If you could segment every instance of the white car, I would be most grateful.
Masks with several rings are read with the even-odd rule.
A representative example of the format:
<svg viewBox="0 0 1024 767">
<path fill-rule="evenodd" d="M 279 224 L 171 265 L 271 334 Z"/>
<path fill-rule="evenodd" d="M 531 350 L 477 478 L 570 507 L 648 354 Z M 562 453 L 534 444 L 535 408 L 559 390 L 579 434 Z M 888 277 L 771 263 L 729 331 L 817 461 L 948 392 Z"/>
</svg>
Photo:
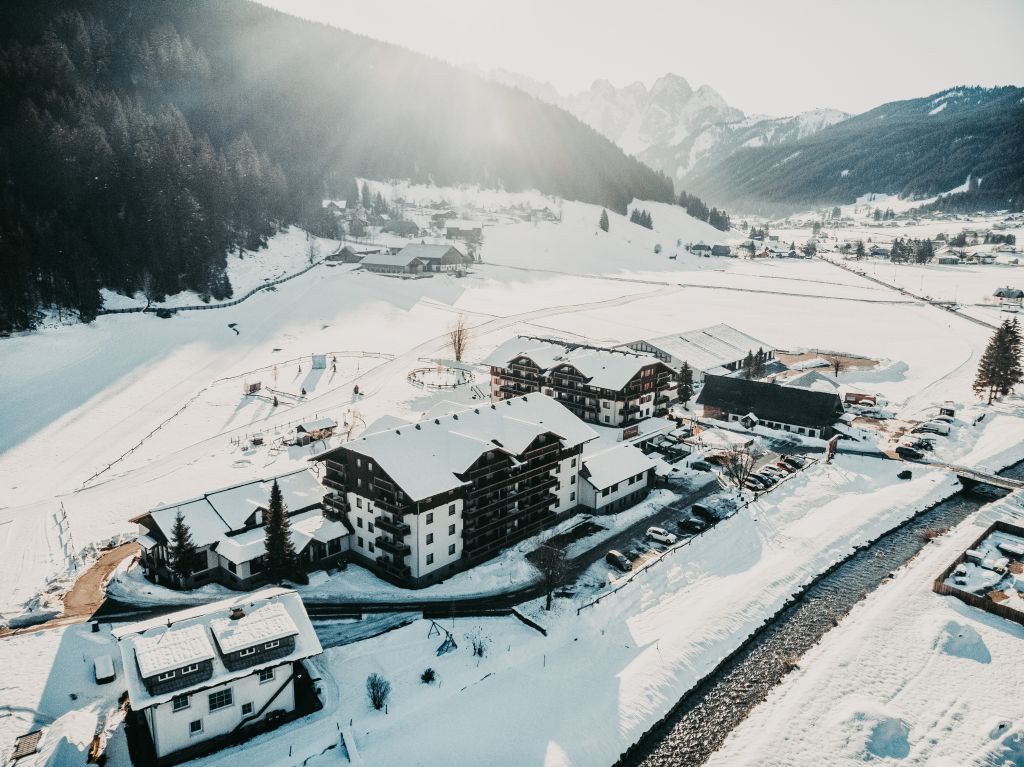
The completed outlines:
<svg viewBox="0 0 1024 767">
<path fill-rule="evenodd" d="M 655 527 L 653 526 L 647 529 L 646 534 L 647 538 L 657 542 L 669 545 L 675 544 L 677 541 L 677 536 L 660 527 Z"/>
</svg>

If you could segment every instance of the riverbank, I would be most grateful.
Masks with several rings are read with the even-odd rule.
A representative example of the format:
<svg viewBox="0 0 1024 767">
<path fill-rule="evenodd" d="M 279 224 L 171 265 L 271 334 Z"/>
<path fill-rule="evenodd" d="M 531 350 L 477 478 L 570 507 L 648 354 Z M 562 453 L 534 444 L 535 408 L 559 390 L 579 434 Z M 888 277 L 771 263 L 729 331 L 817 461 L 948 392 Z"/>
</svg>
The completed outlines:
<svg viewBox="0 0 1024 767">
<path fill-rule="evenodd" d="M 1024 520 L 1024 493 L 991 504 L 934 542 L 886 584 L 853 608 L 845 620 L 804 656 L 799 665 L 729 737 L 722 749 L 707 762 L 714 767 L 809 764 L 854 766 L 869 760 L 891 758 L 907 765 L 1021 764 L 1024 760 L 1024 703 L 1016 692 L 1024 683 L 1019 657 L 1024 628 L 930 591 L 935 576 L 994 519 Z"/>
</svg>

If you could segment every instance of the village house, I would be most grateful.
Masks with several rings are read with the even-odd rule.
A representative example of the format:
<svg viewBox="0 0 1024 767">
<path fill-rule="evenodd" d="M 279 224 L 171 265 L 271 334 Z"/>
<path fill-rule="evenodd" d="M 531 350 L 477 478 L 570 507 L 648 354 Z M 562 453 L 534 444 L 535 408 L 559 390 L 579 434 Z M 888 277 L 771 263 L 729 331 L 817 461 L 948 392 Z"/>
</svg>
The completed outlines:
<svg viewBox="0 0 1024 767">
<path fill-rule="evenodd" d="M 380 247 L 356 246 L 348 244 L 341 246 L 336 250 L 325 257 L 328 262 L 349 263 L 359 263 L 367 256 L 377 255 L 382 253 L 386 250 Z"/>
<path fill-rule="evenodd" d="M 586 421 L 614 427 L 630 425 L 646 418 L 664 414 L 678 395 L 674 371 L 653 355 L 618 349 L 595 347 L 557 339 L 519 336 L 502 344 L 483 361 L 491 370 L 491 398 L 501 400 L 538 391 L 556 399 L 578 417 Z"/>
<path fill-rule="evenodd" d="M 1024 308 L 1024 290 L 1014 288 L 1007 286 L 996 290 L 992 296 L 998 299 L 1001 307 L 1005 310 L 1019 310 Z"/>
<path fill-rule="evenodd" d="M 463 270 L 469 262 L 468 258 L 454 246 L 443 244 L 414 243 L 405 246 L 399 253 L 400 256 L 410 256 L 418 259 L 423 265 L 423 270 L 431 272 L 450 272 Z"/>
<path fill-rule="evenodd" d="M 207 493 L 200 497 L 158 507 L 132 519 L 138 525 L 141 563 L 146 577 L 157 583 L 190 588 L 215 581 L 230 588 L 245 590 L 265 582 L 264 571 L 266 515 L 272 483 L 277 480 L 289 518 L 292 540 L 301 567 L 306 570 L 328 567 L 337 563 L 348 546 L 348 531 L 343 523 L 325 516 L 323 505 L 324 488 L 309 469 L 300 470 L 263 480 L 257 480 Z M 197 571 L 186 581 L 181 583 L 170 568 L 169 551 L 175 519 L 180 511 L 197 548 Z"/>
<path fill-rule="evenodd" d="M 712 376 L 708 375 L 695 404 L 702 405 L 704 418 L 740 423 L 746 428 L 760 426 L 806 436 L 826 439 L 832 436 L 834 424 L 845 411 L 838 393 L 744 379 L 739 377 Z"/>
<path fill-rule="evenodd" d="M 360 263 L 362 269 L 370 272 L 382 274 L 394 274 L 417 275 L 426 271 L 424 261 L 412 254 L 406 253 L 404 249 L 396 253 L 380 253 L 365 256 Z"/>
<path fill-rule="evenodd" d="M 767 361 L 775 360 L 775 347 L 725 324 L 718 324 L 709 327 L 647 339 L 643 339 L 628 343 L 627 347 L 636 351 L 653 355 L 667 364 L 671 369 L 678 371 L 685 360 L 693 372 L 694 382 L 699 384 L 707 374 L 725 375 L 740 370 L 747 355 L 762 350 Z"/>
<path fill-rule="evenodd" d="M 305 661 L 323 651 L 297 592 L 273 588 L 114 628 L 126 680 L 131 720 L 148 734 L 149 742 L 136 748 L 149 752 L 144 764 L 176 763 L 244 740 L 246 736 L 292 720 L 320 707 Z"/>
<path fill-rule="evenodd" d="M 655 462 L 640 449 L 632 444 L 624 442 L 607 447 L 598 446 L 592 454 L 588 449 L 596 443 L 589 443 L 584 450 L 583 465 L 580 474 L 580 498 L 582 505 L 599 513 L 614 513 L 637 504 L 645 498 L 649 492 L 655 475 Z"/>
<path fill-rule="evenodd" d="M 711 255 L 722 257 L 731 257 L 734 255 L 732 249 L 729 245 L 721 244 L 714 244 L 711 249 Z"/>
<path fill-rule="evenodd" d="M 418 587 L 436 582 L 483 561 L 565 517 L 580 505 L 580 474 L 583 444 L 599 436 L 558 402 L 541 394 L 531 394 L 401 426 L 393 416 L 384 429 L 373 426 L 362 436 L 313 458 L 326 466 L 323 481 L 330 491 L 324 502 L 346 518 L 353 529 L 349 558 L 398 585 Z"/>
<path fill-rule="evenodd" d="M 689 251 L 694 254 L 699 256 L 710 255 L 712 251 L 712 247 L 702 242 L 698 242 L 689 246 Z"/>
<path fill-rule="evenodd" d="M 450 219 L 445 222 L 445 235 L 447 239 L 454 239 L 477 244 L 481 243 L 483 238 L 482 233 L 482 223 L 460 219 Z"/>
<path fill-rule="evenodd" d="M 296 427 L 296 431 L 295 444 L 302 446 L 308 445 L 312 442 L 327 439 L 333 435 L 338 425 L 336 420 L 331 418 L 323 418 L 312 421 L 300 423 Z"/>
</svg>

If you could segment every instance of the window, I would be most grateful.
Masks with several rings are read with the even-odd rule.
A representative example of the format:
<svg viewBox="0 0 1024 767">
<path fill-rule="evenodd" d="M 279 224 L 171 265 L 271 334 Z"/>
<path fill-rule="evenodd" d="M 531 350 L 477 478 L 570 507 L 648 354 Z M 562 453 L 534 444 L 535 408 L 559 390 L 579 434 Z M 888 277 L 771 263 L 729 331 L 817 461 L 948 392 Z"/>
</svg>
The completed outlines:
<svg viewBox="0 0 1024 767">
<path fill-rule="evenodd" d="M 426 536 L 426 544 L 428 545 L 433 543 L 434 541 L 434 534 L 429 532 Z"/>
<path fill-rule="evenodd" d="M 256 654 L 256 647 L 248 647 L 250 648 L 245 648 L 239 651 L 239 657 L 245 657 Z"/>
<path fill-rule="evenodd" d="M 275 677 L 275 668 L 271 667 L 272 668 L 261 669 L 258 673 L 258 677 L 260 684 L 261 684 L 273 681 Z"/>
<path fill-rule="evenodd" d="M 368 542 L 368 549 L 371 554 L 375 551 L 375 544 L 372 542 Z"/>
<path fill-rule="evenodd" d="M 607 496 L 609 493 L 609 489 L 607 488 L 603 488 L 601 493 L 602 495 L 603 496 Z"/>
<path fill-rule="evenodd" d="M 166 681 L 174 678 L 177 672 L 175 671 L 171 671 L 164 673 L 160 674 L 156 677 L 158 682 Z"/>
<path fill-rule="evenodd" d="M 576 499 L 576 494 L 574 490 L 570 495 L 570 501 L 575 501 Z"/>
<path fill-rule="evenodd" d="M 280 646 L 280 640 L 274 640 L 269 642 L 265 643 L 264 648 L 268 650 L 276 648 Z"/>
<path fill-rule="evenodd" d="M 361 459 L 357 457 L 356 460 L 356 464 L 357 468 L 360 468 L 362 464 L 361 463 Z"/>
<path fill-rule="evenodd" d="M 427 513 L 426 518 L 426 524 L 431 524 L 434 520 L 434 515 L 431 511 L 431 513 Z"/>
<path fill-rule="evenodd" d="M 433 564 L 434 560 L 434 555 L 432 554 L 428 554 L 426 558 L 426 564 L 429 565 Z"/>
<path fill-rule="evenodd" d="M 560 474 L 561 469 L 561 465 L 560 464 L 556 464 L 555 468 L 555 472 L 556 474 Z"/>
<path fill-rule="evenodd" d="M 189 727 L 189 731 L 190 735 L 194 735 L 199 734 L 203 732 L 203 724 L 201 719 L 199 720 L 195 720 L 190 722 Z"/>
<path fill-rule="evenodd" d="M 362 537 L 357 537 L 357 546 L 361 548 L 365 547 L 364 546 L 364 542 Z"/>
<path fill-rule="evenodd" d="M 362 486 L 362 480 L 361 478 L 357 478 L 357 488 L 361 488 Z"/>
<path fill-rule="evenodd" d="M 572 485 L 576 484 L 577 477 L 576 475 L 572 475 L 570 479 L 570 485 Z"/>
<path fill-rule="evenodd" d="M 450 535 L 454 535 L 456 530 L 456 525 L 454 524 L 450 524 L 448 530 L 448 534 Z"/>
<path fill-rule="evenodd" d="M 571 460 L 570 466 L 572 467 L 576 467 L 577 463 L 577 458 L 573 457 Z"/>
<path fill-rule="evenodd" d="M 610 422 L 610 417 L 609 415 L 605 415 L 604 418 L 605 423 Z"/>
<path fill-rule="evenodd" d="M 250 561 L 249 567 L 251 576 L 257 574 L 263 571 L 265 566 L 263 557 L 260 556 Z M 340 538 L 339 543 L 340 545 Z"/>
<path fill-rule="evenodd" d="M 448 548 L 448 554 L 453 556 L 456 552 L 456 545 L 454 544 L 450 544 Z"/>
<path fill-rule="evenodd" d="M 172 710 L 175 712 L 190 708 L 190 696 L 186 694 L 174 696 L 172 699 Z"/>
<path fill-rule="evenodd" d="M 368 522 L 367 529 L 369 533 L 373 533 L 374 531 L 374 525 L 373 523 L 369 523 Z"/>
<path fill-rule="evenodd" d="M 449 516 L 455 515 L 456 511 L 456 506 L 455 504 L 451 504 L 450 506 L 449 504 L 448 512 Z"/>
<path fill-rule="evenodd" d="M 231 688 L 227 688 L 210 694 L 208 696 L 209 711 L 211 712 L 233 705 L 233 697 Z"/>
<path fill-rule="evenodd" d="M 241 710 L 242 712 L 242 716 L 248 716 L 253 713 L 254 707 L 252 702 L 247 702 L 242 704 Z"/>
<path fill-rule="evenodd" d="M 615 483 L 610 487 L 611 492 L 617 492 L 619 488 L 619 483 Z"/>
<path fill-rule="evenodd" d="M 359 517 L 357 517 L 356 524 L 357 524 L 357 528 L 363 528 L 363 519 Z"/>
</svg>

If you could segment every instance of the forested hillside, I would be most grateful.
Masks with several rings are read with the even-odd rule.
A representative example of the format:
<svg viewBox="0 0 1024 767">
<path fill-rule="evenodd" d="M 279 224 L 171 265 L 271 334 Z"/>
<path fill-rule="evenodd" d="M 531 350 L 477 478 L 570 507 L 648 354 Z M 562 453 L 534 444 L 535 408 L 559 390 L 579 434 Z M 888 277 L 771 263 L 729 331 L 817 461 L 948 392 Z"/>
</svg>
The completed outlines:
<svg viewBox="0 0 1024 767">
<path fill-rule="evenodd" d="M 749 212 L 781 212 L 825 204 L 848 203 L 867 192 L 892 193 L 917 197 L 931 196 L 956 188 L 972 177 L 972 189 L 943 203 L 963 210 L 1021 208 L 1024 204 L 1024 89 L 1011 87 L 989 89 L 960 87 L 919 99 L 890 103 L 833 125 L 806 138 L 773 146 L 744 148 L 686 179 L 688 187 L 703 195 Z"/>
<path fill-rule="evenodd" d="M 294 18 L 242 0 L 148 3 L 115 0 L 13 1 L 0 7 L 0 299 L 0 331 L 32 327 L 40 307 L 68 308 L 89 320 L 100 307 L 99 287 L 131 292 L 142 289 L 155 298 L 188 288 L 215 299 L 231 295 L 225 256 L 233 247 L 256 248 L 282 225 L 310 222 L 319 210 L 320 198 L 345 192 L 355 175 L 451 183 L 474 182 L 514 189 L 531 188 L 624 211 L 632 198 L 671 200 L 671 183 L 565 112 L 517 91 L 399 48 Z"/>
</svg>

